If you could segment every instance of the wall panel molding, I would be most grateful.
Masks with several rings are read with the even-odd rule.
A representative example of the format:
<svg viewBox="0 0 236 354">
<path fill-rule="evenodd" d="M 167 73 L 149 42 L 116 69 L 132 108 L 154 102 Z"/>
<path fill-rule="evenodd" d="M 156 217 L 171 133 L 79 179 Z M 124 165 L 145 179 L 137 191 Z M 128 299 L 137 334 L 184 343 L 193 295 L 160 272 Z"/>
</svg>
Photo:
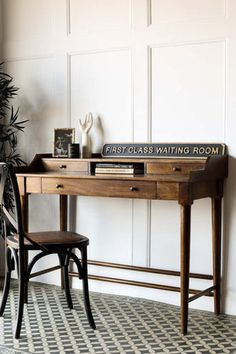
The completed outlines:
<svg viewBox="0 0 236 354">
<path fill-rule="evenodd" d="M 184 47 L 189 46 L 196 46 L 205 45 L 218 44 L 217 43 L 222 45 L 223 53 L 222 51 L 223 59 L 223 67 L 221 68 L 223 72 L 223 88 L 222 88 L 224 92 L 223 97 L 223 101 L 222 124 L 222 141 L 225 141 L 226 137 L 227 125 L 227 103 L 228 81 L 227 77 L 228 49 L 227 51 L 228 45 L 228 40 L 224 38 L 225 39 L 219 38 L 220 39 L 212 39 L 200 41 L 194 41 L 172 42 L 161 44 L 151 44 L 147 47 L 148 53 L 148 120 L 149 130 L 148 128 L 149 141 L 152 141 L 153 131 L 153 111 L 152 107 L 153 103 L 153 77 L 152 79 L 153 71 L 153 51 L 164 48 Z"/>
<path fill-rule="evenodd" d="M 33 56 L 11 57 L 5 57 L 4 56 L 3 61 L 7 63 L 20 61 L 35 60 L 53 59 L 55 59 L 55 55 L 53 54 L 50 54 L 46 55 L 37 55 Z"/>
<path fill-rule="evenodd" d="M 71 33 L 71 20 L 70 22 L 71 16 L 71 10 L 70 5 L 71 7 L 71 2 L 70 0 L 66 0 L 66 32 L 68 37 Z"/>
<path fill-rule="evenodd" d="M 154 13 L 153 15 L 154 9 L 154 1 L 156 1 L 157 2 L 161 0 L 147 0 L 148 18 L 148 26 L 155 26 L 162 23 L 168 23 L 173 22 L 184 23 L 192 21 L 205 21 L 203 22 L 211 21 L 215 21 L 223 19 L 226 19 L 228 16 L 228 0 L 222 0 L 222 14 L 218 16 L 201 16 L 194 18 L 196 17 L 187 17 L 187 15 L 182 17 L 171 20 L 172 19 L 167 19 L 166 15 L 166 19 L 154 21 Z M 213 3 L 214 6 L 217 3 Z M 177 3 L 176 6 L 178 6 Z M 205 13 L 204 10 L 203 13 Z"/>
<path fill-rule="evenodd" d="M 67 92 L 68 96 L 68 105 L 67 109 L 68 115 L 68 123 L 70 127 L 71 125 L 71 120 L 72 122 L 71 113 L 71 62 L 72 58 L 78 56 L 89 55 L 109 53 L 128 52 L 130 55 L 130 84 L 131 100 L 130 104 L 131 110 L 131 128 L 130 126 L 131 132 L 131 139 L 133 142 L 134 136 L 134 85 L 133 74 L 134 76 L 133 70 L 132 49 L 129 47 L 120 47 L 118 48 L 113 47 L 109 48 L 105 48 L 93 50 L 89 50 L 71 51 L 67 53 L 67 62 L 68 88 Z"/>
<path fill-rule="evenodd" d="M 110 52 L 130 51 L 131 53 L 131 48 L 129 47 L 118 47 L 120 48 L 115 47 L 105 48 L 104 48 L 92 50 L 86 50 L 70 51 L 67 53 L 70 57 L 79 55 L 83 55 L 96 54 Z"/>
<path fill-rule="evenodd" d="M 131 29 L 133 24 L 133 5 L 134 7 L 133 1 L 136 1 L 134 0 L 126 0 L 128 3 L 127 7 L 128 9 L 128 17 L 127 26 L 114 26 L 109 27 L 99 28 L 99 26 L 91 30 L 93 31 L 103 31 L 118 30 Z M 72 18 L 71 20 L 72 12 L 72 0 L 65 0 L 66 2 L 66 9 L 67 35 L 72 35 L 74 34 L 72 30 Z M 81 29 L 83 33 L 84 30 L 85 29 Z"/>
<path fill-rule="evenodd" d="M 148 85 L 147 89 L 148 93 L 148 99 L 147 116 L 147 120 L 148 130 L 147 128 L 148 136 L 148 142 L 152 142 L 152 49 L 156 47 L 152 46 L 147 46 L 147 58 L 148 62 L 147 64 L 148 74 L 147 72 Z"/>
<path fill-rule="evenodd" d="M 147 241 L 146 261 L 146 265 L 147 267 L 151 267 L 151 251 L 152 245 L 151 241 L 152 237 L 151 232 L 151 215 L 152 205 L 151 200 L 148 200 L 147 203 L 147 238 L 146 243 Z"/>
<path fill-rule="evenodd" d="M 147 9 L 147 27 L 152 25 L 152 0 L 146 0 L 147 4 L 146 3 Z"/>
<path fill-rule="evenodd" d="M 11 42 L 15 43 L 20 42 L 32 43 L 35 41 L 39 41 L 50 42 L 52 38 L 53 34 L 54 16 L 54 0 L 36 0 L 32 1 L 24 0 L 19 1 L 3 0 L 2 3 L 2 8 L 4 12 L 3 23 L 3 40 L 7 42 Z"/>
<path fill-rule="evenodd" d="M 67 69 L 66 67 L 67 72 L 66 76 L 67 82 L 67 123 L 68 127 L 71 127 L 71 59 L 72 55 L 69 53 L 67 53 L 67 61 L 66 59 L 67 65 Z"/>
</svg>

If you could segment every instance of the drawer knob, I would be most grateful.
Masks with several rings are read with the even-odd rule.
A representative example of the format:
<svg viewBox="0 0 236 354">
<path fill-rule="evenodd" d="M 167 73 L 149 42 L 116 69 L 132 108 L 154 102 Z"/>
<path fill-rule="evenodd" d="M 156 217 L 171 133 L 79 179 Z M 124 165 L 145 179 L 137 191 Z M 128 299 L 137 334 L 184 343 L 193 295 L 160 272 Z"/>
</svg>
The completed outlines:
<svg viewBox="0 0 236 354">
<path fill-rule="evenodd" d="M 129 190 L 132 191 L 138 191 L 138 188 L 134 186 L 130 186 Z"/>
<path fill-rule="evenodd" d="M 59 167 L 60 169 L 64 169 L 68 166 L 64 165 L 60 165 Z"/>
<path fill-rule="evenodd" d="M 173 167 L 173 171 L 176 172 L 180 172 L 181 170 L 181 168 L 179 167 Z"/>
<path fill-rule="evenodd" d="M 63 185 L 61 184 L 56 184 L 56 188 L 58 189 L 62 189 L 63 187 Z"/>
</svg>

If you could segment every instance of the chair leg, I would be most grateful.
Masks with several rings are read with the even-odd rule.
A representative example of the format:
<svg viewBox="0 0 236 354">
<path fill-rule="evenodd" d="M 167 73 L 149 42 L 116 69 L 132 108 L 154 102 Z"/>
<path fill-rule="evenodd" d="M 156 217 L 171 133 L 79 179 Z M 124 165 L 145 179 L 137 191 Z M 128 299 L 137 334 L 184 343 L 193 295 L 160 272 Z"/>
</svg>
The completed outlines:
<svg viewBox="0 0 236 354">
<path fill-rule="evenodd" d="M 89 295 L 88 281 L 87 264 L 87 246 L 81 248 L 81 255 L 83 274 L 83 279 L 82 277 L 83 284 L 83 288 L 84 298 L 85 308 L 88 320 L 91 327 L 91 328 L 96 329 L 96 326 L 93 317 L 90 304 Z"/>
<path fill-rule="evenodd" d="M 25 281 L 24 284 L 24 303 L 27 304 L 28 302 L 28 281 Z M 28 266 L 28 252 L 26 249 L 24 252 L 24 274 L 26 274 Z"/>
<path fill-rule="evenodd" d="M 70 255 L 64 255 L 58 254 L 60 264 L 63 268 L 64 287 L 67 303 L 69 308 L 72 309 L 73 309 L 73 304 L 71 296 L 69 278 L 68 269 L 69 265 Z"/>
<path fill-rule="evenodd" d="M 16 339 L 19 339 L 20 335 L 22 322 L 24 306 L 25 296 L 25 289 L 27 289 L 27 286 L 25 278 L 24 269 L 25 269 L 24 264 L 24 257 L 21 253 L 19 256 L 19 285 L 18 304 L 17 323 L 16 327 L 15 336 Z"/>
<path fill-rule="evenodd" d="M 11 273 L 12 268 L 11 263 L 11 250 L 7 247 L 5 251 L 5 256 L 6 260 L 5 267 L 5 276 L 3 293 L 0 310 L 0 317 L 2 317 L 4 312 L 8 296 L 10 287 Z"/>
<path fill-rule="evenodd" d="M 71 296 L 70 287 L 69 277 L 68 270 L 69 265 L 70 255 L 66 255 L 65 259 L 64 268 L 64 283 L 65 291 L 68 307 L 71 309 L 73 309 L 73 304 Z"/>
</svg>

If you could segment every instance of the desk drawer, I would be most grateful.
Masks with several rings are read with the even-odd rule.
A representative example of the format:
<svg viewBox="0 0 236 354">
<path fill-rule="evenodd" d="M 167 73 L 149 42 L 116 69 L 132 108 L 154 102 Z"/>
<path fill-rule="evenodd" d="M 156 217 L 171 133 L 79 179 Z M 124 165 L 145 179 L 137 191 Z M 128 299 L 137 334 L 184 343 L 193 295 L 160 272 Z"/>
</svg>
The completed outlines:
<svg viewBox="0 0 236 354">
<path fill-rule="evenodd" d="M 87 161 L 78 160 L 64 159 L 43 159 L 42 161 L 45 171 L 60 171 L 81 172 L 88 172 L 89 170 L 89 165 Z"/>
<path fill-rule="evenodd" d="M 138 181 L 100 180 L 86 179 L 58 178 L 42 178 L 42 193 L 53 194 L 83 195 L 92 196 L 118 197 L 131 198 L 152 199 L 156 199 L 156 183 L 151 181 L 146 182 Z"/>
<path fill-rule="evenodd" d="M 203 168 L 203 164 L 194 162 L 195 163 L 181 163 L 175 162 L 171 163 L 167 162 L 165 163 L 151 162 L 147 164 L 147 174 L 166 174 L 181 175 L 185 175 L 190 173 L 190 171 L 194 170 L 198 170 L 202 168 Z"/>
</svg>

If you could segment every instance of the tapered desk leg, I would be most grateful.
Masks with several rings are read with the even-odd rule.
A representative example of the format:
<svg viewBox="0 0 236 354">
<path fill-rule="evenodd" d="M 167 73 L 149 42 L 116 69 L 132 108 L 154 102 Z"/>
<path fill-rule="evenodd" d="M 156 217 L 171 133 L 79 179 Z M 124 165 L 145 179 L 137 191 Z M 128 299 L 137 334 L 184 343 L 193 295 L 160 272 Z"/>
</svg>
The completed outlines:
<svg viewBox="0 0 236 354">
<path fill-rule="evenodd" d="M 26 234 L 29 230 L 29 214 L 28 199 L 29 199 L 27 194 L 25 194 L 20 196 L 21 202 L 22 213 L 23 227 L 25 233 L 26 231 Z M 27 284 L 25 284 L 24 293 L 24 303 L 28 303 L 28 289 Z M 25 251 L 24 256 L 24 269 L 27 269 L 28 265 L 28 251 Z M 26 273 L 25 271 L 24 274 Z"/>
<path fill-rule="evenodd" d="M 219 314 L 220 312 L 220 306 L 221 288 L 220 290 L 221 284 L 221 216 L 222 200 L 219 196 L 219 198 L 212 198 L 212 242 L 213 264 L 213 279 L 215 287 L 214 296 L 214 310 L 215 314 Z"/>
<path fill-rule="evenodd" d="M 189 288 L 189 275 L 190 253 L 190 237 L 191 215 L 191 205 L 180 205 L 181 215 L 181 249 L 180 251 L 181 255 L 180 259 L 181 279 L 181 330 L 182 334 L 187 334 L 188 316 L 188 310 Z"/>
<path fill-rule="evenodd" d="M 60 231 L 67 231 L 67 203 L 67 195 L 60 195 Z"/>
<path fill-rule="evenodd" d="M 67 231 L 67 213 L 68 203 L 68 199 L 67 195 L 60 195 L 60 231 Z M 61 287 L 63 290 L 65 286 L 64 281 L 64 276 L 63 267 L 61 270 Z"/>
</svg>

